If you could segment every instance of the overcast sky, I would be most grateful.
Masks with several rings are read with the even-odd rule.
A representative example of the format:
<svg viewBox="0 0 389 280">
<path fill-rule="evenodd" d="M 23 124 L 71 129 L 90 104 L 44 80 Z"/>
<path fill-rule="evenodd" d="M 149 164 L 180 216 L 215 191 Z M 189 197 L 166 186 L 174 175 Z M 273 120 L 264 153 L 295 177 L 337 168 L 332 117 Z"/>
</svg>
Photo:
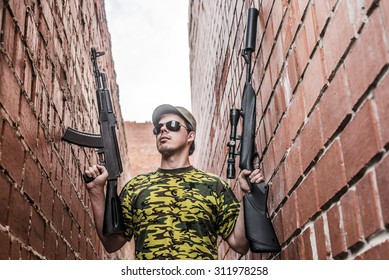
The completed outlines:
<svg viewBox="0 0 389 280">
<path fill-rule="evenodd" d="M 188 32 L 188 0 L 105 0 L 108 24 L 111 37 L 113 54 L 116 74 L 119 87 L 120 101 L 124 121 L 132 121 L 143 122 L 151 120 L 151 115 L 156 106 L 165 103 L 184 106 L 190 109 L 189 55 Z"/>
</svg>

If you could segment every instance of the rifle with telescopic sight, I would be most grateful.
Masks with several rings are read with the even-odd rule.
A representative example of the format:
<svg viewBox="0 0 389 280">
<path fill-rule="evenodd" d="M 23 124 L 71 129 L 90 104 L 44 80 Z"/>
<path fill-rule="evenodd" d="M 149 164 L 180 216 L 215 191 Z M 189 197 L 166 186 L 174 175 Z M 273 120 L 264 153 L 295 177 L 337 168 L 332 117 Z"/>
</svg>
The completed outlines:
<svg viewBox="0 0 389 280">
<path fill-rule="evenodd" d="M 258 157 L 258 153 L 255 144 L 256 112 L 256 99 L 255 92 L 251 83 L 251 58 L 252 54 L 255 50 L 256 32 L 258 14 L 258 10 L 254 8 L 250 8 L 248 12 L 248 17 L 246 35 L 246 46 L 242 51 L 242 55 L 245 61 L 246 67 L 246 78 L 242 100 L 242 110 L 234 108 L 230 110 L 230 122 L 231 128 L 230 139 L 228 143 L 227 178 L 231 179 L 235 178 L 235 156 L 240 155 L 239 167 L 241 170 L 246 169 L 252 171 L 254 170 L 254 160 Z M 267 211 L 267 200 L 269 188 L 268 184 L 264 182 L 257 184 L 253 184 L 247 179 L 251 191 L 243 197 L 246 236 L 250 244 L 250 250 L 253 252 L 279 252 L 281 249 Z M 242 129 L 242 135 L 237 137 L 237 125 L 241 116 L 243 120 Z M 236 152 L 236 141 L 240 139 L 240 152 Z"/>
</svg>

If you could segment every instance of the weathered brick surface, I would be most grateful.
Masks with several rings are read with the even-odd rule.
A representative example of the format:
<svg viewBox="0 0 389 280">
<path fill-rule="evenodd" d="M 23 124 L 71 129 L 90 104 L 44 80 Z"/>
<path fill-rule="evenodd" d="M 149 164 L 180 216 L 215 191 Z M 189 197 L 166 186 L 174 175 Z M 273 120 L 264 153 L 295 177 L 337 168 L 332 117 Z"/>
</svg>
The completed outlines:
<svg viewBox="0 0 389 280">
<path fill-rule="evenodd" d="M 61 141 L 61 137 L 66 127 L 70 127 L 89 132 L 98 132 L 97 109 L 94 80 L 90 55 L 91 46 L 107 52 L 98 62 L 101 68 L 106 72 L 118 122 L 119 143 L 123 154 L 127 154 L 127 149 L 123 123 L 118 100 L 118 91 L 111 52 L 111 44 L 105 14 L 104 1 L 99 0 L 83 1 L 8 1 L 0 0 L 0 78 L 0 259 L 101 259 L 127 257 L 128 248 L 115 255 L 110 255 L 105 252 L 95 232 L 90 200 L 84 188 L 81 176 L 86 166 L 97 162 L 93 149 L 80 148 Z M 124 169 L 129 170 L 129 157 L 123 157 Z M 119 181 L 120 186 L 127 180 L 130 173 L 126 172 Z"/>
<path fill-rule="evenodd" d="M 128 155 L 126 155 L 132 159 L 130 166 L 131 175 L 134 176 L 154 171 L 160 166 L 160 162 L 161 158 L 156 148 L 155 137 L 152 132 L 153 126 L 151 122 L 142 123 L 132 122 L 125 122 L 126 136 L 127 143 L 128 149 Z"/>
<path fill-rule="evenodd" d="M 257 95 L 257 133 L 256 142 L 262 157 L 261 163 L 266 180 L 272 183 L 268 205 L 275 230 L 282 245 L 282 252 L 278 254 L 248 254 L 244 256 L 235 255 L 224 243 L 220 243 L 220 258 L 292 259 L 388 259 L 388 163 L 389 125 L 387 93 L 389 61 L 389 6 L 388 1 L 351 1 L 347 0 L 301 1 L 219 1 L 191 1 L 189 29 L 192 100 L 192 109 L 199 122 L 196 162 L 197 166 L 225 177 L 227 150 L 226 144 L 229 132 L 228 110 L 233 107 L 240 108 L 245 74 L 244 64 L 239 52 L 243 48 L 248 8 L 252 6 L 259 9 L 256 50 L 253 56 L 253 85 Z M 235 181 L 230 181 L 236 191 Z"/>
</svg>

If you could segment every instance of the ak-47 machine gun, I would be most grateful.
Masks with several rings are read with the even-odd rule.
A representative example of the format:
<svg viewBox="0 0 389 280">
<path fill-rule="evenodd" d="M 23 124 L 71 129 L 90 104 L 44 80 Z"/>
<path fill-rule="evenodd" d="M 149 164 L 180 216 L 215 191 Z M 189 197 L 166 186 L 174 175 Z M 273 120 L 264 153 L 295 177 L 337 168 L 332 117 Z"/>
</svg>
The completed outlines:
<svg viewBox="0 0 389 280">
<path fill-rule="evenodd" d="M 251 58 L 252 54 L 255 50 L 258 10 L 254 8 L 250 8 L 248 12 L 248 17 L 246 35 L 246 47 L 241 51 L 246 64 L 246 81 L 245 83 L 241 110 L 234 108 L 230 110 L 230 120 L 231 130 L 230 139 L 227 145 L 229 149 L 228 153 L 227 168 L 227 178 L 231 179 L 235 178 L 235 156 L 240 155 L 239 169 L 246 169 L 252 171 L 254 170 L 254 161 L 258 154 L 255 144 L 256 112 L 256 98 L 254 90 L 251 83 Z M 257 184 L 252 184 L 248 179 L 247 181 L 250 187 L 250 192 L 243 197 L 246 236 L 250 244 L 250 250 L 253 252 L 279 252 L 281 249 L 267 211 L 267 201 L 269 186 L 264 182 Z M 241 116 L 243 120 L 242 129 L 242 135 L 237 137 L 237 125 Z M 236 152 L 236 140 L 240 140 L 240 152 Z"/>
<path fill-rule="evenodd" d="M 117 138 L 116 131 L 116 118 L 114 113 L 109 90 L 107 86 L 106 74 L 99 71 L 97 63 L 97 57 L 104 55 L 104 52 L 91 48 L 91 57 L 96 85 L 96 92 L 99 115 L 100 134 L 82 132 L 71 128 L 67 128 L 62 138 L 65 141 L 80 146 L 93 148 L 97 149 L 98 157 L 101 163 L 105 165 L 109 175 L 108 176 L 104 216 L 103 229 L 103 235 L 109 235 L 124 232 L 124 224 L 120 202 L 117 192 L 117 182 L 123 170 Z M 94 180 L 84 174 L 83 179 L 87 183 Z"/>
</svg>

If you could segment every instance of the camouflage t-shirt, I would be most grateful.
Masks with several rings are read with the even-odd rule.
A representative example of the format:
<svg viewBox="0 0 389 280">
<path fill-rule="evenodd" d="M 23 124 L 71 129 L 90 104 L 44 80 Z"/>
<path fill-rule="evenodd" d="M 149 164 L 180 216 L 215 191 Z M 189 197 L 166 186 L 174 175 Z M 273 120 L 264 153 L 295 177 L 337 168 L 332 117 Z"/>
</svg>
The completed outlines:
<svg viewBox="0 0 389 280">
<path fill-rule="evenodd" d="M 136 176 L 125 185 L 120 195 L 125 223 L 125 236 L 130 239 L 134 234 L 136 255 L 136 259 L 217 259 L 218 255 L 216 242 L 218 234 L 225 240 L 233 230 L 239 211 L 240 205 L 228 184 L 215 175 L 190 167 L 172 170 L 159 170 L 143 175 Z"/>
</svg>

